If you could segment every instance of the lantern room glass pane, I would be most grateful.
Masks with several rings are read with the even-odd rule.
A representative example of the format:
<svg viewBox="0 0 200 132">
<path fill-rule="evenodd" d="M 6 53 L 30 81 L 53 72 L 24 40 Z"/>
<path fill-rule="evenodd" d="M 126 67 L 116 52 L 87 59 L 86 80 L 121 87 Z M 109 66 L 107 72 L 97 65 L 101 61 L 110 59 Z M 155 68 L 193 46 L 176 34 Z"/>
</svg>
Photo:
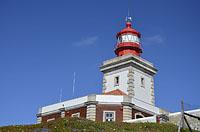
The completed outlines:
<svg viewBox="0 0 200 132">
<path fill-rule="evenodd" d="M 130 34 L 124 34 L 126 35 L 122 35 L 118 37 L 118 43 L 127 42 L 131 42 L 140 43 L 140 41 L 138 37 L 134 35 Z"/>
</svg>

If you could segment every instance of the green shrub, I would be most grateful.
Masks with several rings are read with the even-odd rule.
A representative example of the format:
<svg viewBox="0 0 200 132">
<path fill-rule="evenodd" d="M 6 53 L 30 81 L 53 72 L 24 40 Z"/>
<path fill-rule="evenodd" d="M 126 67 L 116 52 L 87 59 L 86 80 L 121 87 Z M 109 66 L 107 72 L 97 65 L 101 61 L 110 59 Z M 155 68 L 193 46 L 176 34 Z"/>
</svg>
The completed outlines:
<svg viewBox="0 0 200 132">
<path fill-rule="evenodd" d="M 167 124 L 147 123 L 132 123 L 104 122 L 95 122 L 84 119 L 72 118 L 63 118 L 65 119 L 60 119 L 46 123 L 37 124 L 31 125 L 22 125 L 10 126 L 0 127 L 0 132 L 42 132 L 40 131 L 49 132 L 47 131 L 52 132 L 177 132 L 178 127 L 172 124 Z M 189 132 L 188 128 L 184 130 L 181 131 L 183 132 Z"/>
</svg>

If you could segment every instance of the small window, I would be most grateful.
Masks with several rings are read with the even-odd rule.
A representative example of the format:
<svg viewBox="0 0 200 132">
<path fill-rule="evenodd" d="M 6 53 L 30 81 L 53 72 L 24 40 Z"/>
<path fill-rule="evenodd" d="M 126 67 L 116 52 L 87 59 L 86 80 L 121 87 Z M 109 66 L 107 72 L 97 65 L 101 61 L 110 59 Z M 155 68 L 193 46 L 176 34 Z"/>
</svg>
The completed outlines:
<svg viewBox="0 0 200 132">
<path fill-rule="evenodd" d="M 80 113 L 75 113 L 70 116 L 73 117 L 79 118 L 80 117 Z"/>
<path fill-rule="evenodd" d="M 118 76 L 114 78 L 114 86 L 118 86 L 119 84 L 119 76 Z"/>
<path fill-rule="evenodd" d="M 143 87 L 144 89 L 145 85 L 145 81 L 143 77 L 141 77 L 141 87 Z"/>
<path fill-rule="evenodd" d="M 104 111 L 103 118 L 104 123 L 106 120 L 106 122 L 110 122 L 115 121 L 115 111 Z"/>
<path fill-rule="evenodd" d="M 135 113 L 135 119 L 144 118 L 144 115 L 139 112 L 137 113 Z"/>
</svg>

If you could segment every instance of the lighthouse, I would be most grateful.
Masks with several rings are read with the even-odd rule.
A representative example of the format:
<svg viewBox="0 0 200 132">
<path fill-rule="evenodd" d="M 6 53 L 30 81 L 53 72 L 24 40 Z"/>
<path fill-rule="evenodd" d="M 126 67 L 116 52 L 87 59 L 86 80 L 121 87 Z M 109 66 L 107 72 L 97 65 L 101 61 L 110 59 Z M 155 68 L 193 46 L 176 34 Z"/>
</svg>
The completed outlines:
<svg viewBox="0 0 200 132">
<path fill-rule="evenodd" d="M 104 61 L 101 67 L 101 73 L 102 71 L 104 75 L 103 78 L 103 93 L 106 94 L 111 94 L 116 93 L 117 90 L 119 93 L 128 95 L 134 98 L 145 102 L 149 104 L 154 105 L 155 104 L 154 89 L 154 75 L 155 75 L 157 71 L 153 64 L 146 60 L 141 57 L 142 52 L 140 38 L 141 38 L 141 34 L 136 30 L 132 27 L 132 21 L 131 17 L 127 17 L 125 23 L 125 28 L 118 32 L 116 36 L 117 42 L 116 46 L 114 50 L 117 57 L 114 58 L 110 60 Z"/>
<path fill-rule="evenodd" d="M 157 71 L 153 64 L 146 60 L 141 57 L 142 52 L 141 43 L 141 35 L 133 26 L 131 17 L 127 17 L 125 23 L 125 27 L 121 31 L 116 34 L 116 42 L 114 50 L 114 54 L 116 54 L 116 57 L 105 61 L 100 65 L 100 70 L 103 74 L 102 83 L 102 94 L 92 94 L 77 98 L 45 106 L 40 108 L 37 117 L 37 123 L 47 122 L 61 118 L 76 117 L 85 118 L 89 120 L 102 122 L 109 121 L 114 121 L 119 122 L 156 115 L 160 114 L 160 109 L 155 106 L 154 87 L 154 76 Z"/>
</svg>

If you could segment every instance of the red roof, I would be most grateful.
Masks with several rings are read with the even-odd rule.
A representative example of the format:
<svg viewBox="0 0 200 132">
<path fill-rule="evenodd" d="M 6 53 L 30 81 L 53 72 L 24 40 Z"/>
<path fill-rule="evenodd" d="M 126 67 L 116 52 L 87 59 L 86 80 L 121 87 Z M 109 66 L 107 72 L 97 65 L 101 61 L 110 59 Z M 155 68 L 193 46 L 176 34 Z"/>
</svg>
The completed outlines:
<svg viewBox="0 0 200 132">
<path fill-rule="evenodd" d="M 133 28 L 132 29 L 132 25 L 131 22 L 127 22 L 126 24 L 126 28 L 122 29 L 119 33 L 118 32 L 116 37 L 119 38 L 117 37 L 123 34 L 131 33 L 132 34 L 136 34 L 140 39 L 141 34 L 136 30 Z"/>
<path fill-rule="evenodd" d="M 104 93 L 102 94 L 107 95 L 127 95 L 127 94 L 118 89 Z"/>
</svg>

